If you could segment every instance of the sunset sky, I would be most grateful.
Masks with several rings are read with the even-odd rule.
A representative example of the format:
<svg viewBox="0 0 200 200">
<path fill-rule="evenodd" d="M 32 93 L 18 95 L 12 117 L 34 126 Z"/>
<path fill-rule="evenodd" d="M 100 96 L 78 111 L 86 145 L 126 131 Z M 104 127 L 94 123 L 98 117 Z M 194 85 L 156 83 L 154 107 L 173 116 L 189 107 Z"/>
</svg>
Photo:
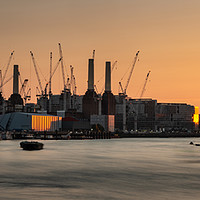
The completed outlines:
<svg viewBox="0 0 200 200">
<path fill-rule="evenodd" d="M 63 48 L 64 60 L 68 75 L 70 71 L 69 65 L 73 65 L 77 84 L 77 94 L 84 94 L 87 88 L 87 74 L 88 58 L 91 58 L 93 49 L 96 49 L 95 64 L 95 82 L 104 75 L 105 67 L 105 61 L 118 61 L 117 67 L 112 74 L 112 90 L 114 94 L 118 94 L 119 82 L 124 74 L 132 64 L 137 51 L 140 50 L 139 60 L 136 65 L 128 88 L 127 93 L 131 98 L 139 98 L 145 79 L 146 75 L 150 69 L 151 71 L 150 77 L 144 97 L 156 99 L 160 102 L 167 102 L 188 103 L 196 106 L 200 106 L 199 78 L 200 70 L 200 0 L 194 0 L 123 0 L 32 0 L 0 0 L 0 68 L 4 72 L 10 53 L 14 50 L 14 59 L 11 64 L 7 77 L 8 79 L 12 74 L 12 64 L 18 64 L 22 78 L 28 78 L 32 91 L 32 101 L 35 102 L 35 89 L 38 84 L 29 51 L 33 51 L 36 60 L 41 71 L 40 76 L 44 88 L 46 82 L 44 76 L 48 81 L 49 75 L 49 55 L 52 50 L 54 67 L 59 58 L 58 43 L 60 42 Z M 53 94 L 58 94 L 63 88 L 61 69 L 59 68 L 55 74 L 52 81 L 52 88 Z M 12 91 L 12 80 L 3 89 L 3 94 L 7 99 Z M 100 92 L 104 83 L 104 79 L 97 86 Z M 127 79 L 126 75 L 121 83 L 125 86 Z"/>
</svg>

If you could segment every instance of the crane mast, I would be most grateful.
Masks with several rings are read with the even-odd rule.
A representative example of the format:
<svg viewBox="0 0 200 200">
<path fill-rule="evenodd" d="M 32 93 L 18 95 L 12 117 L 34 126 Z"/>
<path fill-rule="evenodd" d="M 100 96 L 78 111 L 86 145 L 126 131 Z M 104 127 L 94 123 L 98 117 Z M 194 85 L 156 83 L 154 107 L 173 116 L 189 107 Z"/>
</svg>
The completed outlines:
<svg viewBox="0 0 200 200">
<path fill-rule="evenodd" d="M 59 42 L 58 46 L 59 44 L 59 49 L 60 57 L 62 58 L 61 63 L 62 74 L 64 87 L 64 91 L 66 91 L 66 86 L 65 77 L 64 68 L 63 59 L 63 55 L 61 45 Z"/>
<path fill-rule="evenodd" d="M 69 77 L 68 76 L 66 86 L 66 90 L 70 91 L 71 86 L 71 82 Z"/>
<path fill-rule="evenodd" d="M 49 96 L 50 96 L 52 92 L 51 91 L 51 86 L 52 72 L 52 52 L 50 52 L 50 72 L 49 85 Z"/>
<path fill-rule="evenodd" d="M 60 58 L 57 63 L 55 67 L 54 68 L 53 73 L 52 71 L 49 81 L 49 84 L 51 80 L 56 71 L 58 67 L 60 62 L 61 62 L 62 58 Z"/>
<path fill-rule="evenodd" d="M 76 95 L 77 91 L 76 81 L 75 76 L 73 76 L 74 84 L 74 95 Z"/>
<path fill-rule="evenodd" d="M 92 60 L 93 59 L 95 58 L 95 50 L 93 50 Z"/>
<path fill-rule="evenodd" d="M 74 74 L 74 68 L 71 64 L 70 66 L 71 72 L 71 82 L 70 80 L 71 87 L 71 91 L 73 95 L 76 95 L 76 91 L 77 87 L 76 86 L 76 82 Z"/>
<path fill-rule="evenodd" d="M 143 88 L 141 93 L 140 98 L 142 98 L 145 91 L 148 80 L 149 76 L 151 71 L 150 70 L 147 74 Z"/>
<path fill-rule="evenodd" d="M 74 69 L 72 65 L 70 65 L 71 73 L 71 79 L 70 83 L 71 87 L 71 91 L 73 94 L 73 86 L 74 88 L 73 79 L 73 75 L 74 77 L 73 73 L 73 69 Z"/>
<path fill-rule="evenodd" d="M 0 69 L 0 82 L 1 84 L 0 89 L 0 93 L 2 93 L 2 71 Z"/>
<path fill-rule="evenodd" d="M 32 59 L 35 70 L 38 81 L 40 89 L 40 91 L 42 94 L 43 95 L 42 85 L 41 82 L 37 68 L 34 56 L 31 50 L 30 52 Z"/>
<path fill-rule="evenodd" d="M 138 57 L 139 51 L 136 53 L 135 59 L 134 57 L 134 60 L 130 73 L 125 87 L 123 92 L 126 96 L 126 91 L 128 87 L 130 81 L 133 71 L 134 68 Z"/>
</svg>

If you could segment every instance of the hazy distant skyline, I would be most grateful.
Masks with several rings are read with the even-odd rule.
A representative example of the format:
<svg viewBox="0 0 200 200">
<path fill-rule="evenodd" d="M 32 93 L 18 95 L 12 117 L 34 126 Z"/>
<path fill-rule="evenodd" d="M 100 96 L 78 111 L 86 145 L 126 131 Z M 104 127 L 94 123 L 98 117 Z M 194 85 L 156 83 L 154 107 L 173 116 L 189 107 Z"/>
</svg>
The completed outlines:
<svg viewBox="0 0 200 200">
<path fill-rule="evenodd" d="M 199 28 L 200 15 L 199 11 L 200 5 L 200 1 L 196 0 L 167 0 L 142 0 L 138 1 L 134 0 L 57 0 L 37 0 L 33 1 L 27 0 L 0 0 L 0 23 L 1 27 L 0 36 L 0 70 L 6 65 L 11 51 L 15 49 L 14 60 L 13 64 L 18 64 L 20 68 L 20 72 L 23 78 L 29 78 L 32 89 L 32 99 L 35 100 L 35 88 L 38 84 L 29 51 L 33 51 L 38 64 L 42 72 L 40 75 L 44 87 L 45 83 L 42 73 L 48 80 L 49 74 L 49 52 L 53 51 L 53 67 L 59 58 L 58 49 L 58 42 L 62 44 L 64 59 L 68 74 L 70 65 L 74 66 L 78 94 L 84 94 L 87 88 L 87 72 L 88 60 L 92 55 L 92 50 L 96 49 L 95 66 L 95 82 L 104 74 L 105 66 L 105 61 L 109 60 L 113 63 L 116 59 L 118 61 L 117 68 L 112 75 L 112 90 L 114 94 L 118 94 L 118 83 L 126 70 L 130 67 L 134 58 L 136 51 L 140 50 L 139 62 L 136 65 L 127 92 L 127 94 L 133 98 L 139 97 L 147 72 L 151 69 L 150 81 L 148 84 L 144 97 L 156 99 L 160 102 L 170 102 L 187 103 L 200 106 L 200 94 L 198 86 L 200 59 L 199 61 L 200 49 L 200 26 Z M 59 69 L 54 76 L 52 83 L 52 90 L 54 94 L 59 93 L 63 89 L 62 82 L 61 70 Z M 4 95 L 7 99 L 12 91 L 12 81 L 4 87 Z M 100 91 L 103 86 L 104 79 L 97 86 Z M 12 74 L 12 67 L 9 71 L 8 77 Z M 127 77 L 121 83 L 125 85 Z"/>
</svg>

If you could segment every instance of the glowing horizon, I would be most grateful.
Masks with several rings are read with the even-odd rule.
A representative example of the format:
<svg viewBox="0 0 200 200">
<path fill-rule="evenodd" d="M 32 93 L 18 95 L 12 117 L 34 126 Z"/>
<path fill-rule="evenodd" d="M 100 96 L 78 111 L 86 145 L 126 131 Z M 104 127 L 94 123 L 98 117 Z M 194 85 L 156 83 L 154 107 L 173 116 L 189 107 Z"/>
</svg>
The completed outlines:
<svg viewBox="0 0 200 200">
<path fill-rule="evenodd" d="M 88 59 L 92 57 L 92 50 L 96 49 L 95 62 L 95 84 L 102 76 L 104 77 L 106 61 L 111 61 L 111 64 L 117 60 L 117 67 L 112 74 L 112 90 L 114 94 L 118 93 L 119 82 L 126 70 L 131 66 L 136 52 L 140 50 L 139 62 L 137 62 L 126 93 L 133 98 L 139 97 L 144 83 L 147 72 L 151 69 L 151 75 L 144 96 L 149 98 L 156 99 L 160 102 L 181 103 L 187 103 L 193 105 L 200 106 L 200 94 L 194 85 L 198 85 L 200 59 L 199 61 L 200 47 L 200 42 L 199 37 L 200 29 L 198 25 L 200 18 L 200 14 L 198 9 L 200 5 L 200 1 L 194 0 L 188 2 L 187 0 L 177 1 L 150 1 L 146 0 L 140 1 L 129 0 L 91 1 L 80 1 L 60 0 L 56 1 L 50 0 L 45 0 L 41 2 L 35 2 L 23 0 L 14 1 L 3 1 L 0 10 L 1 35 L 0 43 L 1 47 L 0 52 L 0 69 L 4 71 L 7 64 L 10 53 L 15 49 L 14 58 L 11 64 L 18 64 L 23 79 L 28 78 L 31 88 L 32 102 L 36 102 L 36 88 L 38 84 L 29 51 L 33 51 L 35 58 L 40 69 L 40 76 L 43 88 L 49 77 L 49 55 L 52 50 L 53 54 L 53 68 L 59 59 L 58 43 L 60 42 L 62 45 L 66 76 L 70 74 L 70 65 L 73 65 L 77 86 L 77 94 L 84 94 L 87 88 L 87 75 Z M 59 67 L 52 80 L 52 90 L 53 94 L 58 94 L 63 88 L 61 69 Z M 8 99 L 12 92 L 12 81 L 5 85 L 3 89 L 3 95 Z M 104 84 L 104 78 L 97 84 L 98 90 L 101 90 Z M 12 67 L 9 68 L 7 79 L 12 75 Z M 125 77 L 122 84 L 126 84 L 127 77 Z"/>
</svg>

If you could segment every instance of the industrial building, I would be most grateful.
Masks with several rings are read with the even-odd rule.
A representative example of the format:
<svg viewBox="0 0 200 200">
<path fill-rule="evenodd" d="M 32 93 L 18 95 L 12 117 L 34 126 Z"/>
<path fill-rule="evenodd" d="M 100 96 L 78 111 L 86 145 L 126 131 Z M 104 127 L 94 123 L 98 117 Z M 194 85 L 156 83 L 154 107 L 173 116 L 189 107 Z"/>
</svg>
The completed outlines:
<svg viewBox="0 0 200 200">
<path fill-rule="evenodd" d="M 63 118 L 62 119 L 62 130 L 64 131 L 69 130 L 73 131 L 77 130 L 75 131 L 86 130 L 90 130 L 91 128 L 90 122 L 86 119 L 82 119 L 73 117 L 65 117 Z"/>
<path fill-rule="evenodd" d="M 112 92 L 111 91 L 111 62 L 106 62 L 105 75 L 105 91 L 102 97 L 102 112 L 100 112 L 104 115 L 115 115 L 115 113 L 116 101 L 114 96 Z"/>
<path fill-rule="evenodd" d="M 185 129 L 191 130 L 195 128 L 194 127 L 193 117 L 195 113 L 195 107 L 190 105 L 185 104 L 169 103 L 158 103 L 156 107 L 156 118 L 157 128 L 160 129 L 164 130 L 163 129 L 167 130 L 172 129 L 178 130 Z"/>
<path fill-rule="evenodd" d="M 18 131 L 25 131 L 23 130 L 30 131 L 38 131 L 36 132 L 45 131 L 57 131 L 61 130 L 62 123 L 62 118 L 57 116 L 48 115 L 33 113 L 15 112 L 11 112 L 13 113 L 8 113 L 0 116 L 0 126 L 1 130 Z"/>
<path fill-rule="evenodd" d="M 115 116 L 113 115 L 91 115 L 90 118 L 90 124 L 93 125 L 98 125 L 98 124 L 102 126 L 103 127 L 105 131 L 114 132 L 115 130 Z"/>
<path fill-rule="evenodd" d="M 97 94 L 94 85 L 94 71 L 95 67 L 94 62 L 94 53 L 92 58 L 88 60 L 88 85 L 87 90 L 84 95 L 76 95 L 76 89 L 75 78 L 73 72 L 73 67 L 70 65 L 71 73 L 71 78 L 67 78 L 66 82 L 63 69 L 63 58 L 60 43 L 59 46 L 60 58 L 54 70 L 51 74 L 49 83 L 47 83 L 44 90 L 42 87 L 33 53 L 31 52 L 32 59 L 40 87 L 40 90 L 37 96 L 37 103 L 27 103 L 28 93 L 22 98 L 19 91 L 19 66 L 14 64 L 13 71 L 13 92 L 9 98 L 5 100 L 2 95 L 2 91 L 0 90 L 0 127 L 3 130 L 25 130 L 44 131 L 67 130 L 89 130 L 94 125 L 101 124 L 105 130 L 113 132 L 117 130 L 122 131 L 127 131 L 162 130 L 179 130 L 183 129 L 192 130 L 197 127 L 197 116 L 198 114 L 193 106 L 187 104 L 177 103 L 158 103 L 157 100 L 149 98 L 142 98 L 149 76 L 150 71 L 148 72 L 141 95 L 139 99 L 133 99 L 129 97 L 126 92 L 129 84 L 134 67 L 138 58 L 139 50 L 136 54 L 131 70 L 124 88 L 122 86 L 121 80 L 119 83 L 121 90 L 118 95 L 113 95 L 111 88 L 111 62 L 109 61 L 105 62 L 105 89 L 103 94 Z M 51 89 L 51 79 L 60 62 L 62 67 L 64 88 L 60 94 L 52 94 Z M 6 81 L 3 75 L 0 89 L 2 88 Z M 25 79 L 21 87 L 22 92 L 28 79 Z M 12 58 L 13 51 L 8 61 Z M 193 119 L 195 113 L 195 124 Z M 50 92 L 46 92 L 48 88 Z M 52 59 L 52 53 L 50 58 Z"/>
<path fill-rule="evenodd" d="M 152 130 L 156 131 L 157 130 L 170 130 L 174 129 L 179 130 L 183 129 L 192 130 L 194 129 L 193 117 L 195 113 L 195 107 L 190 105 L 179 103 L 181 104 L 175 103 L 157 103 L 157 100 L 149 99 L 131 99 L 127 98 L 125 99 L 116 95 L 117 105 L 116 103 L 115 128 L 118 130 Z"/>
<path fill-rule="evenodd" d="M 115 113 L 116 101 L 114 96 L 111 91 L 111 62 L 106 62 L 105 69 L 105 90 L 102 96 L 103 97 L 99 97 L 99 111 L 98 115 L 96 114 L 90 115 L 90 123 L 91 125 L 95 125 L 100 124 L 102 127 L 103 125 L 104 130 L 111 132 L 114 132 L 115 130 Z"/>
<path fill-rule="evenodd" d="M 99 101 L 100 101 L 99 97 L 94 89 L 94 59 L 89 59 L 88 68 L 88 88 L 84 96 L 83 95 L 82 104 L 82 110 L 85 118 L 90 119 L 90 116 L 93 115 L 97 115 L 99 112 Z"/>
<path fill-rule="evenodd" d="M 148 99 L 129 99 L 127 102 L 127 130 L 157 130 L 155 117 L 156 113 L 156 108 L 157 102 L 156 100 Z"/>
</svg>

